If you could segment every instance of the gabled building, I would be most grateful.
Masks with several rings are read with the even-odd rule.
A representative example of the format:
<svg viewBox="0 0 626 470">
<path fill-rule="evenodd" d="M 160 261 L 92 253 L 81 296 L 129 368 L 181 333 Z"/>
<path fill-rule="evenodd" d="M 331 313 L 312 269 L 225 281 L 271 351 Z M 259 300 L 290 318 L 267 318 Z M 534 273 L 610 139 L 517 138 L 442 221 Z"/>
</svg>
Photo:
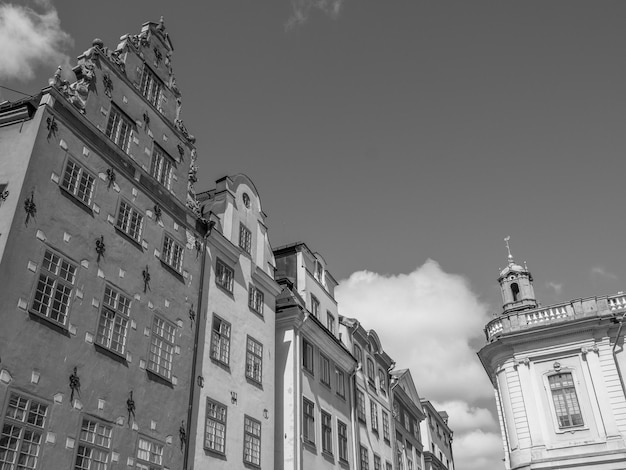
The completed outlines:
<svg viewBox="0 0 626 470">
<path fill-rule="evenodd" d="M 534 294 L 531 275 L 527 267 L 515 263 L 509 250 L 507 266 L 501 271 L 498 279 L 503 297 L 503 311 L 485 327 L 487 344 L 477 353 L 495 389 L 505 452 L 505 464 L 508 469 L 624 469 L 626 460 L 626 402 L 623 373 L 626 362 L 623 322 L 626 315 L 626 297 L 622 294 L 580 299 L 544 307 L 539 305 Z"/>
<path fill-rule="evenodd" d="M 353 390 L 351 386 L 351 377 L 356 367 L 356 360 L 339 340 L 337 327 L 338 315 L 334 293 L 335 281 L 326 269 L 326 264 L 321 256 L 313 252 L 302 242 L 274 250 L 276 262 L 276 279 L 283 289 L 276 302 L 276 392 L 275 469 L 290 470 L 336 468 L 355 468 L 355 458 L 350 444 L 353 440 L 351 425 L 353 402 Z"/>
<path fill-rule="evenodd" d="M 198 369 L 200 385 L 194 398 L 194 431 L 190 444 L 195 468 L 227 469 L 244 467 L 274 469 L 274 420 L 276 412 L 274 403 L 275 299 L 280 290 L 274 279 L 275 262 L 269 240 L 260 198 L 254 185 L 248 177 L 242 174 L 217 180 L 215 189 L 198 194 L 198 201 L 211 228 L 210 234 L 206 239 L 205 268 L 209 287 L 203 294 L 208 310 L 206 318 L 200 318 L 199 364 Z"/>
<path fill-rule="evenodd" d="M 424 449 L 424 470 L 454 470 L 454 462 L 452 449 L 453 433 L 448 424 L 448 414 L 444 411 L 437 411 L 430 401 L 426 400 L 422 400 L 422 406 L 426 417 L 426 421 L 421 427 L 421 432 Z"/>
<path fill-rule="evenodd" d="M 351 350 L 358 363 L 357 369 L 353 379 L 353 385 L 356 395 L 352 424 L 355 440 L 354 444 L 355 454 L 358 458 L 359 468 L 379 470 L 391 470 L 394 461 L 393 440 L 393 421 L 389 371 L 394 367 L 395 363 L 384 350 L 378 336 L 374 330 L 366 330 L 356 319 L 340 316 L 340 331 L 342 340 L 348 349 Z"/>
<path fill-rule="evenodd" d="M 395 438 L 394 446 L 395 454 L 395 469 L 400 470 L 415 470 L 424 468 L 423 449 L 422 439 L 420 431 L 420 423 L 424 420 L 425 416 L 417 390 L 409 369 L 391 370 L 391 389 Z"/>
<path fill-rule="evenodd" d="M 149 469 L 184 468 L 188 439 L 190 385 L 195 382 L 193 367 L 196 318 L 206 314 L 199 293 L 203 284 L 202 259 L 196 256 L 196 245 L 202 246 L 206 225 L 199 219 L 193 189 L 197 157 L 193 140 L 180 117 L 181 96 L 172 70 L 173 47 L 163 21 L 145 23 L 138 35 L 124 35 L 116 49 L 108 49 L 98 38 L 78 60 L 73 83 L 62 79 L 60 69 L 50 80 L 50 86 L 28 99 L 0 106 L 0 468 L 69 468 L 76 469 L 128 467 Z"/>
</svg>

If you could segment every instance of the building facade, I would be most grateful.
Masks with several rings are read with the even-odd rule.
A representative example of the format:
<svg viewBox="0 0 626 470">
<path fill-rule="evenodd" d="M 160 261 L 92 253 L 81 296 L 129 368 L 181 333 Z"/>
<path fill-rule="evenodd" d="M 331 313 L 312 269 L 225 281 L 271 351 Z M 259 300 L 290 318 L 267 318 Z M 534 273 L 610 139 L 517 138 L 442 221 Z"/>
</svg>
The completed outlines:
<svg viewBox="0 0 626 470">
<path fill-rule="evenodd" d="M 281 470 L 322 469 L 329 468 L 355 468 L 355 458 L 351 444 L 353 440 L 351 425 L 353 406 L 351 379 L 356 367 L 356 360 L 339 340 L 337 303 L 334 299 L 335 281 L 327 270 L 325 260 L 318 254 L 314 253 L 302 242 L 274 250 L 276 262 L 276 279 L 283 289 L 276 302 L 276 351 L 275 355 L 276 395 L 275 468 Z"/>
<path fill-rule="evenodd" d="M 424 470 L 454 470 L 454 462 L 452 449 L 453 433 L 448 424 L 448 414 L 444 411 L 437 411 L 430 401 L 426 400 L 422 400 L 422 406 L 426 417 L 426 421 L 421 427 L 422 440 L 424 447 Z"/>
<path fill-rule="evenodd" d="M 487 343 L 478 354 L 494 387 L 505 453 L 506 467 L 512 469 L 623 469 L 626 461 L 626 401 L 622 371 L 626 365 L 622 324 L 626 313 L 626 297 L 622 294 L 576 300 L 547 307 L 538 306 L 532 287 L 532 277 L 527 268 L 516 264 L 509 252 L 508 266 L 501 271 L 498 281 L 501 286 L 504 308 L 485 328 Z"/>
<path fill-rule="evenodd" d="M 206 227 L 198 218 L 193 191 L 196 152 L 193 139 L 180 118 L 180 98 L 172 68 L 172 44 L 163 23 L 145 23 L 139 35 L 125 35 L 115 50 L 108 50 L 99 39 L 78 60 L 73 84 L 61 79 L 60 69 L 41 93 L 24 101 L 0 105 L 0 312 L 0 467 L 4 469 L 29 468 L 184 468 L 189 432 L 189 396 L 194 378 L 193 363 L 195 327 L 191 313 L 203 315 L 201 261 L 195 257 L 196 240 L 201 246 Z"/>
<path fill-rule="evenodd" d="M 340 328 L 341 338 L 347 348 L 351 350 L 358 363 L 357 370 L 353 377 L 353 386 L 356 394 L 354 402 L 356 407 L 352 422 L 354 438 L 354 451 L 359 463 L 359 468 L 379 470 L 392 470 L 394 458 L 393 443 L 393 436 L 394 428 L 390 387 L 390 378 L 389 371 L 394 367 L 395 363 L 384 350 L 378 336 L 374 330 L 366 330 L 356 319 L 340 316 Z"/>
<path fill-rule="evenodd" d="M 191 443 L 194 468 L 240 468 L 245 467 L 274 469 L 274 419 L 276 412 L 274 400 L 275 300 L 281 289 L 274 280 L 274 257 L 269 243 L 265 217 L 257 190 L 252 182 L 244 174 L 218 179 L 215 189 L 198 194 L 198 201 L 211 227 L 210 234 L 207 238 L 205 268 L 209 286 L 205 296 L 208 309 L 206 318 L 201 319 L 199 357 L 200 388 L 194 403 L 194 437 Z"/>
</svg>

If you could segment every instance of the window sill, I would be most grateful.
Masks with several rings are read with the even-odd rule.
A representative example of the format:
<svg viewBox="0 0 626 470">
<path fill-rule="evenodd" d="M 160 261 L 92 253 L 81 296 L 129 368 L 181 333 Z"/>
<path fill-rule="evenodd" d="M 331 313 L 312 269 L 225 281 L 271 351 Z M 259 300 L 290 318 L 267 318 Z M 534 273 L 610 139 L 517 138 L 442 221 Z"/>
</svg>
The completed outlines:
<svg viewBox="0 0 626 470">
<path fill-rule="evenodd" d="M 314 371 L 309 369 L 305 366 L 302 367 L 303 372 L 304 372 L 312 378 L 316 377 L 315 376 Z"/>
<path fill-rule="evenodd" d="M 216 356 L 211 355 L 210 358 L 213 363 L 217 366 L 221 368 L 229 373 L 231 372 L 230 369 L 229 363 L 227 363 L 215 357 Z"/>
<path fill-rule="evenodd" d="M 97 351 L 124 365 L 128 367 L 128 363 L 126 357 L 122 354 L 121 354 L 102 345 L 94 342 L 94 346 Z"/>
<path fill-rule="evenodd" d="M 184 278 L 180 272 L 179 272 L 166 262 L 162 259 L 158 259 L 163 267 L 168 271 L 177 279 L 184 284 L 185 282 Z"/>
<path fill-rule="evenodd" d="M 243 464 L 245 468 L 258 469 L 262 468 L 261 467 L 260 464 L 256 464 L 251 462 L 243 461 Z"/>
<path fill-rule="evenodd" d="M 261 390 L 263 390 L 263 387 L 262 382 L 255 379 L 249 376 L 246 376 L 246 381 L 251 385 Z"/>
<path fill-rule="evenodd" d="M 217 282 L 216 281 L 216 286 L 220 289 L 226 294 L 230 297 L 234 299 L 234 295 L 232 290 L 228 290 L 228 289 Z"/>
<path fill-rule="evenodd" d="M 249 310 L 254 314 L 262 319 L 264 319 L 264 317 L 263 312 L 260 312 L 249 306 Z"/>
<path fill-rule="evenodd" d="M 225 452 L 220 451 L 204 447 L 205 454 L 209 455 L 212 457 L 222 460 L 226 461 L 227 460 Z"/>
<path fill-rule="evenodd" d="M 336 394 L 341 400 L 346 401 L 345 393 L 344 395 L 343 395 L 339 393 Z"/>
<path fill-rule="evenodd" d="M 62 325 L 46 316 L 35 311 L 29 309 L 29 314 L 31 319 L 56 331 L 64 335 L 64 336 L 71 337 L 68 327 Z"/>
<path fill-rule="evenodd" d="M 130 243 L 142 252 L 144 251 L 142 246 L 140 242 L 133 238 L 121 229 L 116 225 L 115 224 L 115 229 L 118 234 L 119 235 L 130 242 Z"/>
<path fill-rule="evenodd" d="M 322 385 L 330 391 L 332 391 L 331 385 L 330 382 L 325 382 L 321 380 L 320 381 L 321 385 Z"/>
<path fill-rule="evenodd" d="M 167 386 L 171 388 L 173 388 L 173 384 L 170 378 L 168 378 L 157 373 L 147 368 L 146 367 L 146 371 L 149 378 L 154 381 L 160 383 Z"/>
<path fill-rule="evenodd" d="M 335 463 L 335 459 L 333 453 L 327 450 L 322 449 L 322 456 L 328 461 L 334 464 Z"/>
<path fill-rule="evenodd" d="M 62 195 L 63 195 L 67 198 L 77 206 L 88 214 L 94 217 L 94 214 L 92 208 L 79 199 L 72 193 L 67 190 L 61 186 L 59 186 L 60 191 Z"/>
<path fill-rule="evenodd" d="M 349 469 L 349 462 L 348 460 L 343 458 L 339 458 L 338 461 L 340 466 L 345 469 Z"/>
<path fill-rule="evenodd" d="M 317 454 L 317 450 L 315 442 L 309 440 L 305 438 L 303 438 L 303 444 L 306 449 L 316 454 Z"/>
</svg>

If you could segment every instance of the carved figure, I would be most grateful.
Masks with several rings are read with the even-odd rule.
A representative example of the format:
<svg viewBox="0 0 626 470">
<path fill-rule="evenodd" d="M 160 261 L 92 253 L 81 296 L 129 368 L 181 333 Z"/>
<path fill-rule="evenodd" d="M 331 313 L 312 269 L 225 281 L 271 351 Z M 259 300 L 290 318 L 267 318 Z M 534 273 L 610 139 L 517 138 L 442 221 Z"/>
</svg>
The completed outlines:
<svg viewBox="0 0 626 470">
<path fill-rule="evenodd" d="M 34 218 L 37 211 L 36 205 L 34 201 L 34 192 L 35 191 L 31 192 L 31 196 L 25 200 L 24 205 L 25 210 L 27 215 L 25 223 L 26 227 L 27 226 L 31 217 L 33 217 Z"/>
<path fill-rule="evenodd" d="M 128 422 L 129 428 L 131 425 L 131 416 L 133 421 L 137 418 L 135 418 L 135 409 L 136 407 L 135 402 L 133 399 L 133 392 L 131 389 L 129 397 L 126 402 L 127 406 L 128 418 Z"/>
<path fill-rule="evenodd" d="M 73 402 L 74 398 L 74 393 L 77 393 L 79 397 L 80 395 L 80 379 L 77 374 L 77 367 L 73 367 L 73 372 L 69 377 L 69 385 L 71 390 L 70 399 L 70 403 Z"/>
</svg>

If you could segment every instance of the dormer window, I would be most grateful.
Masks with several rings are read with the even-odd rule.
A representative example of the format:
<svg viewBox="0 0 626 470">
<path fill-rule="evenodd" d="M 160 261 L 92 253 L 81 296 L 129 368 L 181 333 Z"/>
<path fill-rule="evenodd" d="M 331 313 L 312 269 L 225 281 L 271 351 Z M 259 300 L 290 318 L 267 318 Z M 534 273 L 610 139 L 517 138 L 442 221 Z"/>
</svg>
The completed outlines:
<svg viewBox="0 0 626 470">
<path fill-rule="evenodd" d="M 144 64 L 140 85 L 140 90 L 143 96 L 154 106 L 160 111 L 160 101 L 163 88 L 163 85 L 161 81 L 156 75 L 148 66 Z"/>
<path fill-rule="evenodd" d="M 151 173 L 154 178 L 167 189 L 170 189 L 172 173 L 173 171 L 174 161 L 162 148 L 155 144 L 153 148 L 151 167 Z"/>
<path fill-rule="evenodd" d="M 116 107 L 112 104 L 105 134 L 119 147 L 125 152 L 128 153 L 133 130 L 134 130 L 134 126 L 132 120 L 125 115 Z"/>
<path fill-rule="evenodd" d="M 315 261 L 315 269 L 314 276 L 321 284 L 323 281 L 323 274 L 324 270 L 323 266 L 319 261 Z"/>
</svg>

